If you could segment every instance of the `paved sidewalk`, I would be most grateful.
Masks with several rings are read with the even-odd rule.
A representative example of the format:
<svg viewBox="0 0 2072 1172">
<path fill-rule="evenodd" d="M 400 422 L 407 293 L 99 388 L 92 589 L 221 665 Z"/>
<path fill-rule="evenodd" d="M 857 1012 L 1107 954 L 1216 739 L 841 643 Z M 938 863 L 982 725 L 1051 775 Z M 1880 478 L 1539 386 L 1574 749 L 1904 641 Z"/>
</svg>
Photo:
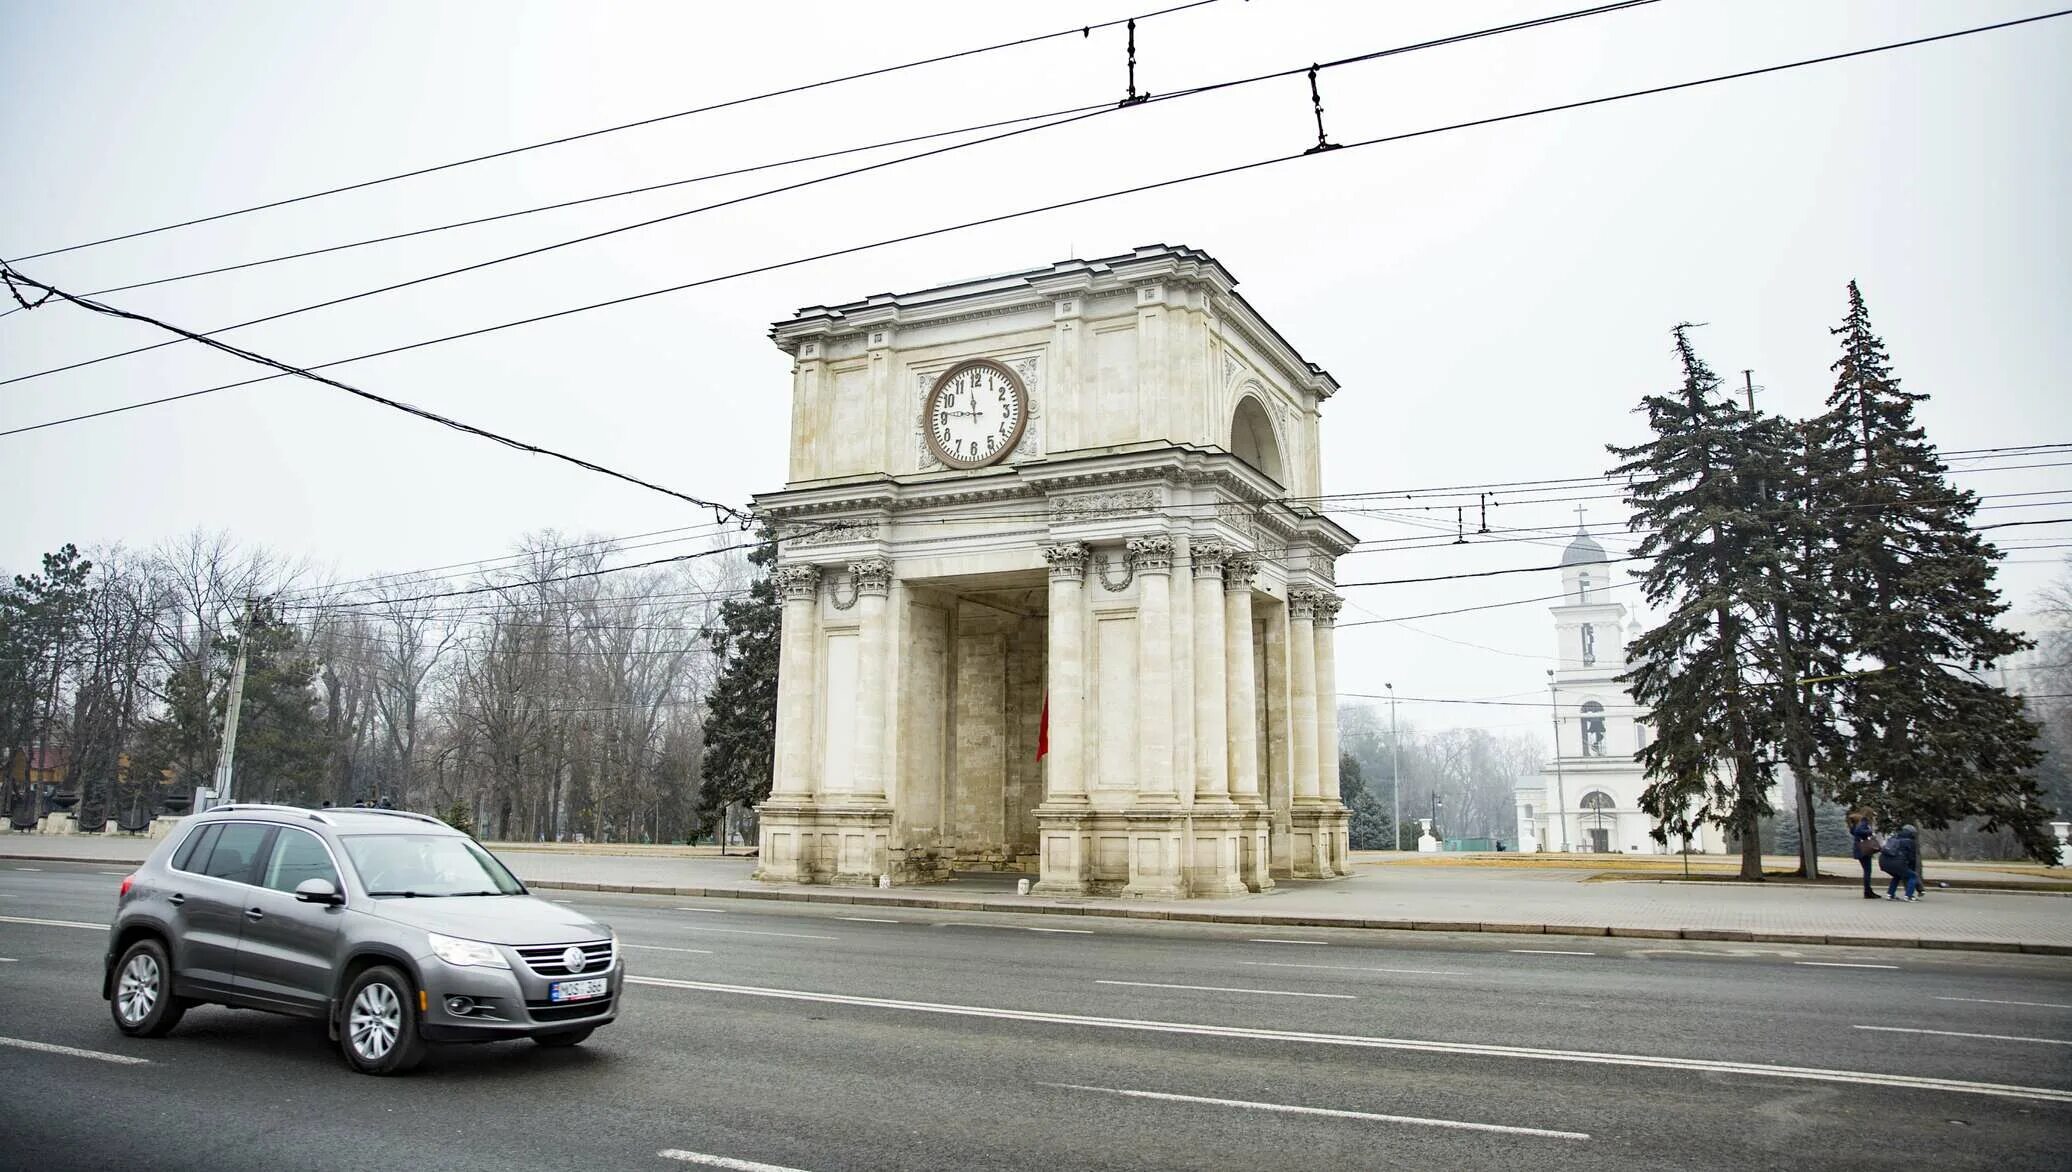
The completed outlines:
<svg viewBox="0 0 2072 1172">
<path fill-rule="evenodd" d="M 539 850 L 513 846 L 497 852 L 532 886 L 724 898 L 797 900 L 979 911 L 1039 912 L 1212 922 L 1414 930 L 1515 932 L 1899 947 L 1982 948 L 2072 956 L 2072 895 L 1935 889 L 1918 904 L 1863 900 L 1856 888 L 1635 881 L 1594 882 L 1588 870 L 1410 866 L 1358 855 L 1355 876 L 1336 881 L 1285 881 L 1271 892 L 1228 899 L 1179 901 L 1069 900 L 1015 895 L 1015 875 L 963 875 L 945 884 L 882 890 L 762 884 L 752 879 L 753 859 L 682 853 L 606 854 L 606 848 Z M 0 857 L 20 866 L 36 859 L 139 862 L 154 844 L 142 839 L 8 835 L 0 838 Z"/>
</svg>

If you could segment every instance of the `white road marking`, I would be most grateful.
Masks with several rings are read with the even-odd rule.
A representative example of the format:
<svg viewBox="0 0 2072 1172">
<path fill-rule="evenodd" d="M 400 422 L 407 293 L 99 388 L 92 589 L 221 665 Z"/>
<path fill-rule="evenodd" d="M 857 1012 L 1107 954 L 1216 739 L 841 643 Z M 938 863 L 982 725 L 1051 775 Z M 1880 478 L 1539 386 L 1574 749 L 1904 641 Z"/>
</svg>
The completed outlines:
<svg viewBox="0 0 2072 1172">
<path fill-rule="evenodd" d="M 100 871 L 96 873 L 101 875 L 118 876 L 126 874 L 126 872 L 120 871 Z"/>
<path fill-rule="evenodd" d="M 1900 966 L 1887 964 L 1834 962 L 1794 961 L 1798 965 L 1812 967 L 1835 967 L 1865 969 L 1897 970 Z"/>
<path fill-rule="evenodd" d="M 1356 999 L 1354 995 L 1208 986 L 1116 980 L 1096 980 L 1096 984 L 1182 990 L 1207 991 L 1334 999 Z"/>
<path fill-rule="evenodd" d="M 1272 938 L 1252 938 L 1247 942 L 1274 944 L 1305 945 L 1327 945 L 1331 942 L 1319 940 Z"/>
<path fill-rule="evenodd" d="M 1892 1032 L 1991 1040 L 2072 1046 L 2072 1040 L 2067 1040 L 1926 1029 L 1864 1025 L 1855 1025 L 1855 1029 L 1882 1032 Z"/>
<path fill-rule="evenodd" d="M 696 949 L 622 942 L 623 947 L 649 950 L 666 951 L 676 953 L 701 954 L 709 955 L 713 954 L 712 950 Z"/>
<path fill-rule="evenodd" d="M 0 923 L 10 923 L 106 931 L 108 926 L 104 924 L 77 921 L 5 916 L 0 916 Z"/>
<path fill-rule="evenodd" d="M 1731 1074 L 1866 1086 L 1880 1090 L 1917 1089 L 2072 1104 L 2072 1090 L 1865 1071 L 1804 1067 L 1668 1056 L 1546 1049 L 1511 1045 L 1407 1039 L 1107 1017 L 926 1002 L 712 982 L 629 976 L 628 983 L 682 990 L 987 1019 L 1024 1021 L 1078 1027 L 1375 1049 L 1675 1070 L 1706 1074 Z"/>
<path fill-rule="evenodd" d="M 1596 956 L 1596 952 L 1573 950 L 1539 949 L 1510 949 L 1509 952 L 1520 954 L 1537 954 L 1571 956 Z"/>
<path fill-rule="evenodd" d="M 1591 1138 L 1587 1133 L 1421 1117 L 1196 1096 L 1161 1092 L 1054 1083 L 1045 1083 L 1040 1085 L 1105 1094 L 1175 1102 L 1192 1103 L 1305 1115 L 1430 1126 L 1442 1128 L 1574 1140 L 1587 1140 Z"/>
<path fill-rule="evenodd" d="M 41 872 L 42 868 L 17 866 L 14 869 L 18 871 L 31 872 Z"/>
<path fill-rule="evenodd" d="M 551 901 L 558 904 L 567 905 L 572 904 L 574 901 L 566 899 L 554 899 Z"/>
<path fill-rule="evenodd" d="M 1338 971 L 1372 972 L 1411 975 L 1468 975 L 1465 971 L 1445 970 L 1424 970 L 1317 964 L 1293 962 L 1237 962 L 1245 965 L 1261 967 L 1282 967 Z"/>
<path fill-rule="evenodd" d="M 803 1172 L 794 1168 L 676 1149 L 667 1149 L 656 1153 L 662 1158 L 698 1165 L 733 1170 L 737 1172 Z"/>
<path fill-rule="evenodd" d="M 795 938 L 830 941 L 839 940 L 835 936 L 755 930 L 679 926 L 676 930 L 682 931 L 747 935 L 758 936 Z"/>
<path fill-rule="evenodd" d="M 17 958 L 7 957 L 0 957 L 0 963 L 18 963 Z"/>
<path fill-rule="evenodd" d="M 712 914 L 726 914 L 726 910 L 722 909 L 695 907 L 676 907 L 671 910 L 683 912 L 690 912 Z"/>
<path fill-rule="evenodd" d="M 1935 1000 L 1958 1002 L 1980 1003 L 2030 1007 L 2037 1007 L 2067 1009 L 2072 1009 L 2072 1004 L 2052 1003 L 2042 1003 L 2019 1001 L 1938 996 Z"/>
<path fill-rule="evenodd" d="M 8 1037 L 0 1037 L 0 1045 L 22 1049 L 90 1059 L 123 1065 L 138 1065 L 149 1064 L 150 1060 L 131 1056 Z"/>
<path fill-rule="evenodd" d="M 1092 930 L 1064 928 L 1029 926 L 1026 930 L 1037 932 L 1061 934 L 1094 934 Z"/>
<path fill-rule="evenodd" d="M 850 922 L 856 922 L 890 924 L 898 924 L 904 922 L 896 919 L 867 917 L 842 916 L 836 918 Z"/>
</svg>

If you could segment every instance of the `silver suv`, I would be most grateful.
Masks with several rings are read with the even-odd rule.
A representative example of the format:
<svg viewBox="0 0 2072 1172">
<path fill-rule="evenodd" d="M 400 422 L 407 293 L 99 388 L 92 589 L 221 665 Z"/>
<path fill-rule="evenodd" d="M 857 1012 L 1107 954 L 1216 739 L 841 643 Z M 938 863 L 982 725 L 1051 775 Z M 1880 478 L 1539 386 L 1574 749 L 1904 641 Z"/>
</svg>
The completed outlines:
<svg viewBox="0 0 2072 1172">
<path fill-rule="evenodd" d="M 623 977 L 614 930 L 573 910 L 536 899 L 494 856 L 469 836 L 425 815 L 388 810 L 229 805 L 192 817 L 123 882 L 105 961 L 102 994 L 123 1033 L 154 1038 L 172 1029 L 190 1006 L 209 1003 L 323 1019 L 351 1067 L 368 1074 L 396 1074 L 417 1064 L 427 1042 L 473 1042 L 529 1038 L 544 1046 L 573 1046 L 615 1018 Z"/>
</svg>

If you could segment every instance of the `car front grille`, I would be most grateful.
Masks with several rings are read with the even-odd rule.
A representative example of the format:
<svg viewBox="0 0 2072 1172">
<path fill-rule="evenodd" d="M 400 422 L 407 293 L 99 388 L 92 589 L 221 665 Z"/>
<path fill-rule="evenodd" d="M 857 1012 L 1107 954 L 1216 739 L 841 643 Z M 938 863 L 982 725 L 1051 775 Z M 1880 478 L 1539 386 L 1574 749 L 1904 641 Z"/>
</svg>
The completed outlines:
<svg viewBox="0 0 2072 1172">
<path fill-rule="evenodd" d="M 534 1021 L 544 1023 L 554 1023 L 604 1015 L 611 1010 L 614 999 L 607 997 L 594 1000 L 560 1004 L 527 1001 L 528 1012 Z"/>
<path fill-rule="evenodd" d="M 582 967 L 573 969 L 567 965 L 564 958 L 571 945 L 567 944 L 517 947 L 515 950 L 529 967 L 540 976 L 557 978 L 573 976 L 603 975 L 611 969 L 614 959 L 613 943 L 609 940 L 594 940 L 573 945 L 582 951 L 585 961 Z"/>
</svg>

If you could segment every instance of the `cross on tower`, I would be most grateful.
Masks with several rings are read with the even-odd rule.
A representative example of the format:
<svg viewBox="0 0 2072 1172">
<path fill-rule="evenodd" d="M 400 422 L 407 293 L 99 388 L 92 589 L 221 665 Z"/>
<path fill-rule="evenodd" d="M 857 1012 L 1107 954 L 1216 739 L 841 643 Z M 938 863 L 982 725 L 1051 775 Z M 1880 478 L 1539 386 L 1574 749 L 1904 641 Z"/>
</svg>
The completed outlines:
<svg viewBox="0 0 2072 1172">
<path fill-rule="evenodd" d="M 1580 532 L 1584 529 L 1584 520 L 1585 506 L 1578 505 L 1575 509 L 1578 516 L 1578 526 Z"/>
</svg>

